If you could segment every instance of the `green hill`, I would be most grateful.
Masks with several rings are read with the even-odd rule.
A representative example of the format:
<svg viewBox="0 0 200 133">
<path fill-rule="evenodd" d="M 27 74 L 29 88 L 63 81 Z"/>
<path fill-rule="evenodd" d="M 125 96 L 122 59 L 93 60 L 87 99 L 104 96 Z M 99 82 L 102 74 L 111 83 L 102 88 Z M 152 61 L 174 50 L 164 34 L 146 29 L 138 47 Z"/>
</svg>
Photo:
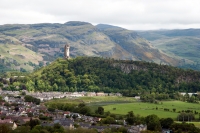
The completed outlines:
<svg viewBox="0 0 200 133">
<path fill-rule="evenodd" d="M 11 83 L 14 85 L 20 85 L 22 87 L 18 89 L 26 89 L 30 91 L 87 91 L 96 92 L 100 91 L 109 92 L 120 92 L 127 96 L 139 95 L 137 93 L 155 92 L 169 95 L 167 94 L 178 92 L 196 92 L 200 90 L 200 72 L 195 71 L 191 70 L 185 70 L 165 65 L 158 65 L 154 63 L 135 61 L 122 60 L 106 59 L 98 57 L 78 57 L 74 59 L 65 60 L 63 59 L 58 59 L 54 62 L 49 65 L 38 70 L 32 73 L 24 78 L 20 78 L 14 81 L 18 83 Z"/>
</svg>

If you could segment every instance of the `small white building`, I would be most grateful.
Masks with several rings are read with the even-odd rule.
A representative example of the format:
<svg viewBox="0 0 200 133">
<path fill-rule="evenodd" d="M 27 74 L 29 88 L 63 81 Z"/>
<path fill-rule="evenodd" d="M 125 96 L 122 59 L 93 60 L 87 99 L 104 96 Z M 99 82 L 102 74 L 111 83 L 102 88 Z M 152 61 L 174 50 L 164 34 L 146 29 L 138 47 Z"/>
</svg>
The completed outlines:
<svg viewBox="0 0 200 133">
<path fill-rule="evenodd" d="M 136 96 L 134 97 L 136 100 L 140 100 L 140 96 Z"/>
<path fill-rule="evenodd" d="M 179 94 L 183 95 L 181 96 L 185 96 L 186 94 L 190 95 L 188 96 L 190 97 L 195 94 L 196 95 L 198 93 L 187 93 L 183 92 Z"/>
</svg>

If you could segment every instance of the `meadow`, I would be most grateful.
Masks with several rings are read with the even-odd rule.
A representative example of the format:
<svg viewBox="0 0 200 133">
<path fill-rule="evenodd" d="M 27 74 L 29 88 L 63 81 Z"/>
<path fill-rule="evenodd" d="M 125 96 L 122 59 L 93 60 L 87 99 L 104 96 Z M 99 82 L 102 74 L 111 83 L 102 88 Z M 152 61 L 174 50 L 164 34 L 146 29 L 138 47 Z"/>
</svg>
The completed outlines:
<svg viewBox="0 0 200 133">
<path fill-rule="evenodd" d="M 93 108 L 97 108 L 99 106 L 110 105 L 122 103 L 131 103 L 137 101 L 133 98 L 127 97 L 109 96 L 96 96 L 94 97 L 73 97 L 61 99 L 54 99 L 47 102 L 50 103 L 73 103 L 75 104 L 84 103 Z"/>
<path fill-rule="evenodd" d="M 190 103 L 179 101 L 163 101 L 158 104 L 148 103 L 138 102 L 122 104 L 107 105 L 103 106 L 105 111 L 110 111 L 111 113 L 124 115 L 128 113 L 126 112 L 133 111 L 135 115 L 139 114 L 141 116 L 145 116 L 153 114 L 156 114 L 158 117 L 163 118 L 172 117 L 170 118 L 176 119 L 179 113 L 177 112 L 184 110 L 193 110 L 193 112 L 195 111 L 200 112 L 200 104 Z M 199 118 L 199 115 L 196 115 L 195 118 Z M 169 109 L 169 111 L 164 111 L 164 109 Z M 176 110 L 174 113 L 173 109 L 177 109 Z"/>
<path fill-rule="evenodd" d="M 108 96 L 97 96 L 93 97 L 79 97 L 71 98 L 59 99 L 55 99 L 48 102 L 67 103 L 76 103 L 76 104 L 80 103 L 84 103 L 88 106 L 91 107 L 92 110 L 96 110 L 100 105 L 104 108 L 104 112 L 108 112 L 108 111 L 113 114 L 120 115 L 125 115 L 130 111 L 134 111 L 132 112 L 136 115 L 144 116 L 144 117 L 148 115 L 155 114 L 160 118 L 166 118 L 170 117 L 176 120 L 177 120 L 177 117 L 182 110 L 193 110 L 194 113 L 196 111 L 200 113 L 200 104 L 194 103 L 190 103 L 179 101 L 164 101 L 157 103 L 159 104 L 150 103 L 146 103 L 139 101 L 138 101 L 131 97 L 126 97 Z M 195 115 L 195 118 L 198 119 L 200 115 Z M 164 111 L 164 109 L 169 109 L 169 111 Z M 175 112 L 172 110 L 176 108 Z"/>
</svg>

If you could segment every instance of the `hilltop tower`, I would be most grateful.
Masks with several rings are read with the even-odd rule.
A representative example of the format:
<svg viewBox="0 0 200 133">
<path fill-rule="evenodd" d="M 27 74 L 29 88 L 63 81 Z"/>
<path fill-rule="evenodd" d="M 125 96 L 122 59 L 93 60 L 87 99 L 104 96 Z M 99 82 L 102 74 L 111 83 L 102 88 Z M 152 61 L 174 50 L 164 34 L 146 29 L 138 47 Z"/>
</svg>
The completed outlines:
<svg viewBox="0 0 200 133">
<path fill-rule="evenodd" d="M 64 48 L 64 57 L 65 59 L 69 59 L 70 58 L 69 53 L 69 49 L 70 47 L 67 43 Z"/>
</svg>

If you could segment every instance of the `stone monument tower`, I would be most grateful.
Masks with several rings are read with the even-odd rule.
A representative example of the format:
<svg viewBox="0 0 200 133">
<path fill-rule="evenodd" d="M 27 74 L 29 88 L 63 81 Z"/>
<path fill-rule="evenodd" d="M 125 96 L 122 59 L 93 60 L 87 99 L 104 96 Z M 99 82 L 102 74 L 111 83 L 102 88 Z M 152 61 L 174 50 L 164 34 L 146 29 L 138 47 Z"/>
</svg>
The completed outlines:
<svg viewBox="0 0 200 133">
<path fill-rule="evenodd" d="M 65 59 L 69 59 L 70 58 L 69 53 L 69 49 L 70 47 L 67 43 L 64 48 L 64 57 Z"/>
</svg>

